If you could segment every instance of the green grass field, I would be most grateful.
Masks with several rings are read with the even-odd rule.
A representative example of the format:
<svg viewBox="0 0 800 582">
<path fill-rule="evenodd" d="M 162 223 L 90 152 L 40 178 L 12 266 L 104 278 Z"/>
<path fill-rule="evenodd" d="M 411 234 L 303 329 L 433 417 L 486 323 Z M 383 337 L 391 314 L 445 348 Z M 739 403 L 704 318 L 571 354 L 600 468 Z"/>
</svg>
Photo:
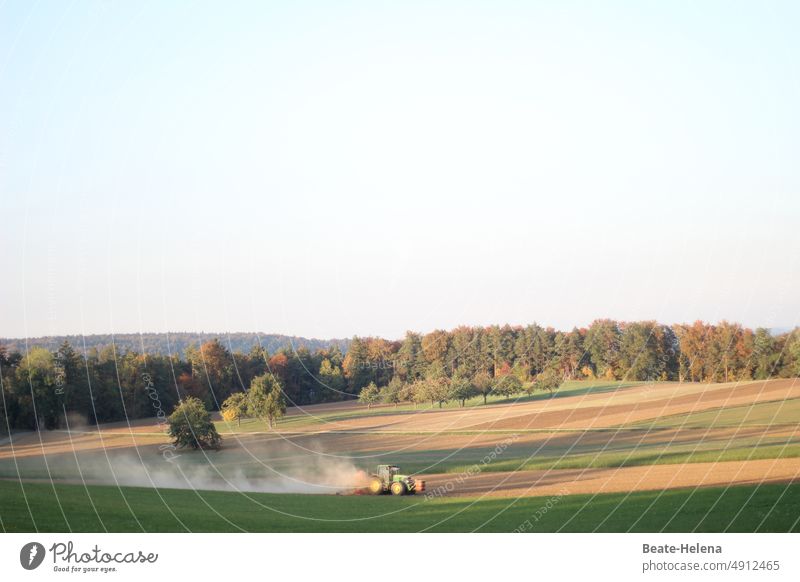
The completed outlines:
<svg viewBox="0 0 800 582">
<path fill-rule="evenodd" d="M 245 494 L 222 492 L 92 486 L 34 483 L 2 481 L 0 485 L 0 527 L 7 532 L 139 532 L 218 532 L 234 531 L 285 532 L 415 532 L 419 531 L 462 532 L 468 531 L 509 532 L 522 527 L 525 531 L 614 532 L 692 531 L 775 532 L 800 531 L 800 484 L 752 486 L 622 494 L 528 497 L 517 500 L 498 498 L 480 500 L 461 498 L 427 500 L 421 497 L 394 497 Z"/>
</svg>

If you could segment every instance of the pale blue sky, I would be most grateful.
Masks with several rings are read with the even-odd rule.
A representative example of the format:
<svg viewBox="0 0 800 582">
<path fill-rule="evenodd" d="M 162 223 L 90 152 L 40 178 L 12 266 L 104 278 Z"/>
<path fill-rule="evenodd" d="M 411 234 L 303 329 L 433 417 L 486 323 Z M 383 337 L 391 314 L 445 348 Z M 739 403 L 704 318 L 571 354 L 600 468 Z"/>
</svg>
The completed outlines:
<svg viewBox="0 0 800 582">
<path fill-rule="evenodd" d="M 753 326 L 795 326 L 800 310 L 800 5 L 792 2 L 325 2 L 221 3 L 5 1 L 0 8 L 0 238 L 3 250 L 0 336 L 181 330 L 277 332 L 322 337 L 376 334 L 389 337 L 464 324 L 539 322 L 565 329 L 601 317 L 679 321 L 731 319 Z"/>
</svg>

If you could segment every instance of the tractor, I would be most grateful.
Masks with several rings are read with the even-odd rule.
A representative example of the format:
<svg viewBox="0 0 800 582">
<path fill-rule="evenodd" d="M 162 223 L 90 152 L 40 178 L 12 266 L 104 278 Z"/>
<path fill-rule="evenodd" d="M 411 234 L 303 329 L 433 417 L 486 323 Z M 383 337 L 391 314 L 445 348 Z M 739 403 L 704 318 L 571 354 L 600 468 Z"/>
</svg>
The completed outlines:
<svg viewBox="0 0 800 582">
<path fill-rule="evenodd" d="M 369 492 L 374 495 L 389 493 L 396 495 L 414 494 L 425 490 L 425 482 L 422 480 L 416 480 L 412 476 L 400 474 L 398 467 L 390 465 L 378 465 L 376 473 L 370 476 L 368 488 Z"/>
</svg>

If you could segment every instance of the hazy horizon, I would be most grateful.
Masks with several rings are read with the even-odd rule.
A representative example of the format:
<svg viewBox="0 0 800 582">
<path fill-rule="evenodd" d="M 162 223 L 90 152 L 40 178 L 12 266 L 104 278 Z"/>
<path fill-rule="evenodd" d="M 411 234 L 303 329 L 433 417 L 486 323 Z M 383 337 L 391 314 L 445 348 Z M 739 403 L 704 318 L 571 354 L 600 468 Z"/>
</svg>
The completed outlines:
<svg viewBox="0 0 800 582">
<path fill-rule="evenodd" d="M 216 5 L 77 3 L 6 2 L 0 8 L 0 238 L 4 261 L 0 291 L 0 336 L 13 338 L 189 329 L 260 331 L 312 338 L 385 337 L 470 325 L 538 323 L 564 330 L 602 318 L 670 323 L 729 320 L 751 327 L 793 327 L 800 323 L 800 180 L 799 4 L 775 2 L 764 6 L 711 2 L 695 5 L 492 3 L 421 2 L 394 6 L 354 2 Z"/>
<path fill-rule="evenodd" d="M 374 336 L 354 334 L 349 336 L 327 337 L 306 336 L 276 331 L 252 330 L 201 330 L 197 331 L 185 330 L 148 331 L 128 331 L 102 332 L 82 334 L 59 334 L 39 336 L 8 336 L 0 335 L 0 340 L 22 341 L 27 340 L 35 341 L 48 338 L 73 337 L 90 337 L 106 335 L 127 336 L 168 335 L 193 334 L 211 336 L 217 336 L 221 339 L 229 335 L 240 335 L 251 334 L 255 336 L 278 336 L 318 341 L 348 341 L 355 337 L 374 337 L 392 341 L 399 341 L 405 338 L 405 332 L 400 336 L 394 337 Z M 449 328 L 433 328 L 425 330 L 406 330 L 406 332 L 425 334 L 438 330 L 451 331 L 459 327 L 485 327 L 498 326 L 502 328 L 508 325 L 514 328 L 530 325 L 538 325 L 543 328 L 566 332 L 576 329 L 587 329 L 591 323 L 564 328 L 559 328 L 536 322 L 516 324 L 505 322 L 484 325 L 462 324 Z M 779 335 L 793 331 L 797 326 L 744 326 L 750 329 L 766 328 L 771 335 Z M 668 326 L 695 323 L 691 322 L 656 322 Z M 727 321 L 733 323 L 742 323 L 729 319 L 724 319 L 717 321 L 703 323 L 716 324 L 722 321 Z"/>
</svg>

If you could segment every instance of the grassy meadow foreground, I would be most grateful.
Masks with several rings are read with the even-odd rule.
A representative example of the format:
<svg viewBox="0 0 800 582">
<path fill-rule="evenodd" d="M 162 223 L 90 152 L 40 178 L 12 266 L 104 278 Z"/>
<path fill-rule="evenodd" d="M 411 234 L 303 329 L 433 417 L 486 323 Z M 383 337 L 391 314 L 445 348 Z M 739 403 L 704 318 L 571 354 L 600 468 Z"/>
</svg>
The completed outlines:
<svg viewBox="0 0 800 582">
<path fill-rule="evenodd" d="M 260 421 L 244 420 L 241 424 L 216 421 L 225 445 L 217 452 L 171 450 L 162 427 L 152 420 L 38 433 L 18 433 L 0 445 L 0 527 L 9 531 L 503 531 L 797 531 L 800 512 L 800 384 L 796 379 L 723 383 L 672 383 L 567 382 L 558 392 L 513 400 L 470 400 L 465 407 L 364 406 L 354 403 L 321 404 L 294 410 L 271 431 Z M 403 498 L 346 495 L 355 482 L 378 463 L 392 463 L 427 480 L 428 495 Z"/>
<path fill-rule="evenodd" d="M 511 532 L 515 531 L 548 532 L 650 532 L 654 531 L 677 532 L 779 532 L 800 531 L 800 484 L 788 485 L 736 486 L 729 489 L 717 488 L 624 494 L 574 495 L 559 497 L 525 497 L 517 499 L 457 497 L 442 499 L 247 493 L 197 491 L 188 494 L 179 490 L 127 487 L 33 484 L 16 483 L 0 481 L 0 512 L 6 532 L 50 532 L 387 532 Z"/>
</svg>

